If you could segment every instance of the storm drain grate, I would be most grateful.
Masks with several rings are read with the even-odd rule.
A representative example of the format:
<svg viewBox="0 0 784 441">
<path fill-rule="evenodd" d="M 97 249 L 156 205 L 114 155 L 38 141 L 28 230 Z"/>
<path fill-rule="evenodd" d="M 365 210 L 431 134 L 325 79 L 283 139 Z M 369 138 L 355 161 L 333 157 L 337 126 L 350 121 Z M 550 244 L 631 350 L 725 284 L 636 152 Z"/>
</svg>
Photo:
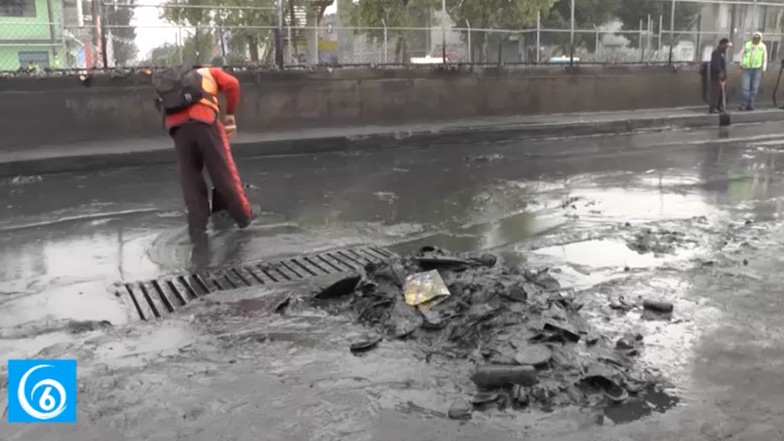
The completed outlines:
<svg viewBox="0 0 784 441">
<path fill-rule="evenodd" d="M 335 274 L 361 269 L 369 263 L 377 263 L 394 257 L 393 253 L 383 248 L 364 246 L 330 251 L 242 265 L 224 269 L 195 274 L 175 275 L 148 281 L 125 283 L 116 295 L 129 301 L 142 320 L 150 320 L 170 314 L 193 300 L 210 293 L 239 288 L 258 286 L 270 286 L 290 282 L 301 281 L 320 276 Z"/>
</svg>

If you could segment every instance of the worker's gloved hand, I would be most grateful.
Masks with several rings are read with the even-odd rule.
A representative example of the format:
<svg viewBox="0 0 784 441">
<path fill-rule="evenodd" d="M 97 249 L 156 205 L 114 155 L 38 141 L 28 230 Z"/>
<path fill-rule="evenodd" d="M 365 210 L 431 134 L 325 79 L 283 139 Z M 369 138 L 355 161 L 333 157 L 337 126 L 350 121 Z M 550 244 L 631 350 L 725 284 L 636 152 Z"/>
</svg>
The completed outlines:
<svg viewBox="0 0 784 441">
<path fill-rule="evenodd" d="M 236 123 L 234 115 L 226 115 L 223 122 L 225 131 L 228 138 L 231 138 L 236 135 L 237 129 Z"/>
</svg>

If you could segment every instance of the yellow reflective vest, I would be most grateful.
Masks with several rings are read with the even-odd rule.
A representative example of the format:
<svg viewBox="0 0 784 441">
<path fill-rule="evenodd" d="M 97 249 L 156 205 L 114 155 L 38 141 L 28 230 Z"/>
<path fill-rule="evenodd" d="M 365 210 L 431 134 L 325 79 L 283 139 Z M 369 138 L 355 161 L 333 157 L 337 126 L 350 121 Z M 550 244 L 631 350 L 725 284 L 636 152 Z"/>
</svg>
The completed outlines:
<svg viewBox="0 0 784 441">
<path fill-rule="evenodd" d="M 745 46 L 741 66 L 745 69 L 755 69 L 762 68 L 765 62 L 766 50 L 763 42 L 760 42 L 757 46 L 753 45 L 751 41 L 745 43 Z"/>
</svg>

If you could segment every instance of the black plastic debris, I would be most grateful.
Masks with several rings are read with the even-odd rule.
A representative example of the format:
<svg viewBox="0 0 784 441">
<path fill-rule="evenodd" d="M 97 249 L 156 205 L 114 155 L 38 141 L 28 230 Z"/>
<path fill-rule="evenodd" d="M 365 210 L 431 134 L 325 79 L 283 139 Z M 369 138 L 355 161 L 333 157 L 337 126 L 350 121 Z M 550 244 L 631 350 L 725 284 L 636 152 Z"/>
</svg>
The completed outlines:
<svg viewBox="0 0 784 441">
<path fill-rule="evenodd" d="M 460 269 L 464 269 L 471 265 L 471 262 L 467 260 L 436 256 L 423 256 L 421 257 L 416 257 L 415 260 L 419 265 L 423 271 L 427 271 L 435 269 L 451 269 L 455 270 Z"/>
<path fill-rule="evenodd" d="M 559 336 L 569 342 L 575 343 L 580 340 L 580 336 L 577 332 L 566 325 L 561 324 L 557 324 L 551 321 L 549 321 L 544 324 L 543 330 L 553 335 Z"/>
<path fill-rule="evenodd" d="M 542 270 L 537 272 L 526 270 L 524 274 L 526 279 L 531 282 L 535 283 L 543 288 L 544 291 L 557 291 L 561 289 L 560 283 L 549 273 L 549 269 L 546 268 Z"/>
<path fill-rule="evenodd" d="M 616 341 L 615 350 L 628 351 L 633 350 L 637 348 L 642 344 L 643 336 L 640 334 L 632 334 L 628 333 Z"/>
<path fill-rule="evenodd" d="M 349 296 L 342 291 L 340 301 L 317 303 L 334 313 L 350 314 L 360 323 L 388 338 L 405 339 L 430 362 L 437 356 L 441 362 L 465 363 L 469 359 L 478 366 L 469 376 L 478 389 L 471 402 L 483 402 L 475 410 L 489 406 L 520 408 L 530 406 L 543 410 L 572 405 L 590 407 L 622 401 L 653 383 L 658 377 L 637 365 L 635 357 L 642 349 L 642 340 L 635 335 L 601 334 L 582 317 L 579 296 L 571 289 L 562 287 L 551 271 L 505 265 L 490 256 L 452 253 L 435 247 L 424 247 L 415 254 L 385 263 L 365 267 L 365 277 L 346 282 L 345 289 L 355 288 Z M 407 304 L 403 291 L 404 282 L 410 275 L 435 270 L 450 293 L 437 301 L 414 306 Z M 380 337 L 354 343 L 359 351 L 371 349 L 380 342 Z M 461 417 L 470 416 L 470 402 L 469 409 L 461 405 Z M 621 298 L 617 303 L 624 308 L 635 307 Z"/>
<path fill-rule="evenodd" d="M 471 418 L 472 407 L 466 400 L 461 399 L 453 402 L 448 411 L 448 416 L 450 419 L 461 420 L 467 420 Z"/>
<path fill-rule="evenodd" d="M 669 302 L 663 301 L 654 300 L 646 299 L 643 303 L 644 310 L 653 312 L 660 313 L 668 314 L 673 312 L 674 308 L 673 304 Z"/>
<path fill-rule="evenodd" d="M 286 297 L 279 302 L 277 304 L 274 308 L 274 312 L 281 314 L 283 314 L 290 304 L 291 302 L 291 296 L 287 295 Z"/>
<path fill-rule="evenodd" d="M 517 384 L 514 384 L 510 389 L 510 397 L 514 402 L 516 404 L 520 406 L 525 406 L 529 405 L 530 401 L 530 397 L 527 388 Z"/>
<path fill-rule="evenodd" d="M 389 262 L 385 261 L 384 262 L 368 264 L 365 268 L 368 277 L 376 281 L 386 281 L 402 289 L 406 276 L 406 271 L 402 264 L 398 261 Z"/>
<path fill-rule="evenodd" d="M 498 260 L 497 256 L 492 254 L 486 253 L 475 257 L 471 257 L 470 260 L 477 264 L 482 266 L 491 267 L 495 266 Z"/>
<path fill-rule="evenodd" d="M 484 405 L 498 401 L 500 397 L 499 394 L 492 392 L 478 392 L 472 396 L 471 400 L 471 404 L 475 406 L 480 406 Z"/>
<path fill-rule="evenodd" d="M 389 332 L 393 338 L 405 338 L 421 327 L 424 321 L 423 315 L 415 308 L 403 302 L 397 301 L 394 305 L 390 313 L 389 324 Z"/>
<path fill-rule="evenodd" d="M 611 309 L 619 311 L 627 312 L 635 308 L 635 305 L 626 302 L 622 295 L 617 301 L 612 301 L 609 306 Z"/>
<path fill-rule="evenodd" d="M 106 320 L 97 321 L 89 320 L 83 321 L 71 320 L 66 324 L 66 329 L 72 333 L 75 334 L 94 331 L 98 329 L 104 328 L 108 328 L 113 327 L 112 323 Z"/>
<path fill-rule="evenodd" d="M 500 291 L 500 295 L 506 299 L 518 302 L 526 302 L 528 298 L 528 291 L 535 291 L 535 288 L 529 287 L 527 291 L 526 285 L 532 285 L 527 283 L 516 283 Z"/>
<path fill-rule="evenodd" d="M 516 384 L 523 386 L 534 386 L 538 381 L 536 369 L 531 366 L 521 366 L 487 365 L 478 367 L 472 374 L 470 378 L 479 388 L 486 389 L 491 389 Z"/>
<path fill-rule="evenodd" d="M 362 353 L 374 348 L 379 344 L 383 337 L 375 334 L 364 334 L 352 342 L 350 346 L 351 353 Z"/>
<path fill-rule="evenodd" d="M 351 275 L 335 282 L 318 292 L 315 297 L 319 299 L 331 299 L 346 296 L 352 294 L 356 289 L 362 278 L 362 275 Z"/>
<path fill-rule="evenodd" d="M 551 350 L 546 345 L 531 345 L 523 348 L 514 356 L 515 360 L 518 364 L 532 366 L 536 368 L 542 368 L 547 366 L 552 358 L 553 354 Z"/>
</svg>

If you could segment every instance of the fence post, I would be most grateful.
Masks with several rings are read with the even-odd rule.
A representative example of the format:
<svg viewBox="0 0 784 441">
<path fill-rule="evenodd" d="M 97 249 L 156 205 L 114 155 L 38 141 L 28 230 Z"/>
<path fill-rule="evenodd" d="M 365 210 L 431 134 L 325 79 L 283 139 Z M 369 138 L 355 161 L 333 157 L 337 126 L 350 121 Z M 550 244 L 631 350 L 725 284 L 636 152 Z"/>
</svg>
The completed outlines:
<svg viewBox="0 0 784 441">
<path fill-rule="evenodd" d="M 656 50 L 661 51 L 662 46 L 662 42 L 663 22 L 663 15 L 659 16 L 658 37 L 658 46 Z"/>
<path fill-rule="evenodd" d="M 442 64 L 446 64 L 447 60 L 446 59 L 446 30 L 445 26 L 446 26 L 447 13 L 446 8 L 446 0 L 442 0 L 442 17 L 441 21 L 442 39 Z"/>
<path fill-rule="evenodd" d="M 383 18 L 382 20 L 383 28 L 383 63 L 386 64 L 388 63 L 388 31 L 386 22 Z"/>
<path fill-rule="evenodd" d="M 638 46 L 640 53 L 640 63 L 644 63 L 644 50 L 643 29 L 643 21 L 641 18 L 639 21 Z"/>
<path fill-rule="evenodd" d="M 571 0 L 570 11 L 570 66 L 573 66 L 574 58 L 575 29 L 575 0 Z"/>
<path fill-rule="evenodd" d="M 106 26 L 103 14 L 104 14 L 104 9 L 102 3 L 98 1 L 93 0 L 93 4 L 97 4 L 98 15 L 100 24 L 99 25 L 101 48 L 101 54 L 103 66 L 104 70 L 109 68 L 108 61 Z"/>
<path fill-rule="evenodd" d="M 672 0 L 671 6 L 670 29 L 670 40 L 669 38 L 670 44 L 669 51 L 668 64 L 671 65 L 673 64 L 673 52 L 675 43 L 674 42 L 674 34 L 675 18 L 676 4 L 676 0 Z"/>
<path fill-rule="evenodd" d="M 537 11 L 536 32 L 536 55 L 535 59 L 537 64 L 541 63 L 540 62 L 540 51 L 541 46 L 540 42 L 541 32 L 541 11 Z"/>
<path fill-rule="evenodd" d="M 66 69 L 72 67 L 68 65 L 68 54 L 66 40 L 66 31 L 64 11 L 65 11 L 64 0 L 60 0 L 59 4 L 60 10 L 59 15 L 60 19 L 61 43 L 62 49 L 61 58 L 61 63 L 60 65 L 61 69 Z"/>
<path fill-rule="evenodd" d="M 468 31 L 467 41 L 468 43 L 468 60 L 469 64 L 473 62 L 472 55 L 472 42 L 471 27 L 470 23 L 468 19 L 466 19 L 466 23 Z"/>
<path fill-rule="evenodd" d="M 314 42 L 313 42 L 315 49 L 315 60 L 314 65 L 320 65 L 320 55 L 319 44 L 320 38 L 319 34 L 320 28 L 320 19 L 316 14 L 314 25 L 315 26 L 314 31 Z"/>
<path fill-rule="evenodd" d="M 287 35 L 287 51 L 289 58 L 293 55 L 292 37 L 292 33 L 291 28 L 292 28 L 292 24 L 290 21 L 286 27 Z M 299 59 L 297 55 L 297 64 L 299 64 Z"/>
<path fill-rule="evenodd" d="M 758 4 L 757 0 L 753 0 L 752 9 L 752 19 L 751 21 L 752 33 L 757 31 L 759 30 L 757 24 L 757 17 L 758 13 L 757 12 Z"/>
<path fill-rule="evenodd" d="M 275 35 L 275 59 L 277 67 L 283 71 L 285 67 L 283 49 L 283 28 L 284 6 L 284 0 L 277 0 L 277 25 Z"/>
</svg>

